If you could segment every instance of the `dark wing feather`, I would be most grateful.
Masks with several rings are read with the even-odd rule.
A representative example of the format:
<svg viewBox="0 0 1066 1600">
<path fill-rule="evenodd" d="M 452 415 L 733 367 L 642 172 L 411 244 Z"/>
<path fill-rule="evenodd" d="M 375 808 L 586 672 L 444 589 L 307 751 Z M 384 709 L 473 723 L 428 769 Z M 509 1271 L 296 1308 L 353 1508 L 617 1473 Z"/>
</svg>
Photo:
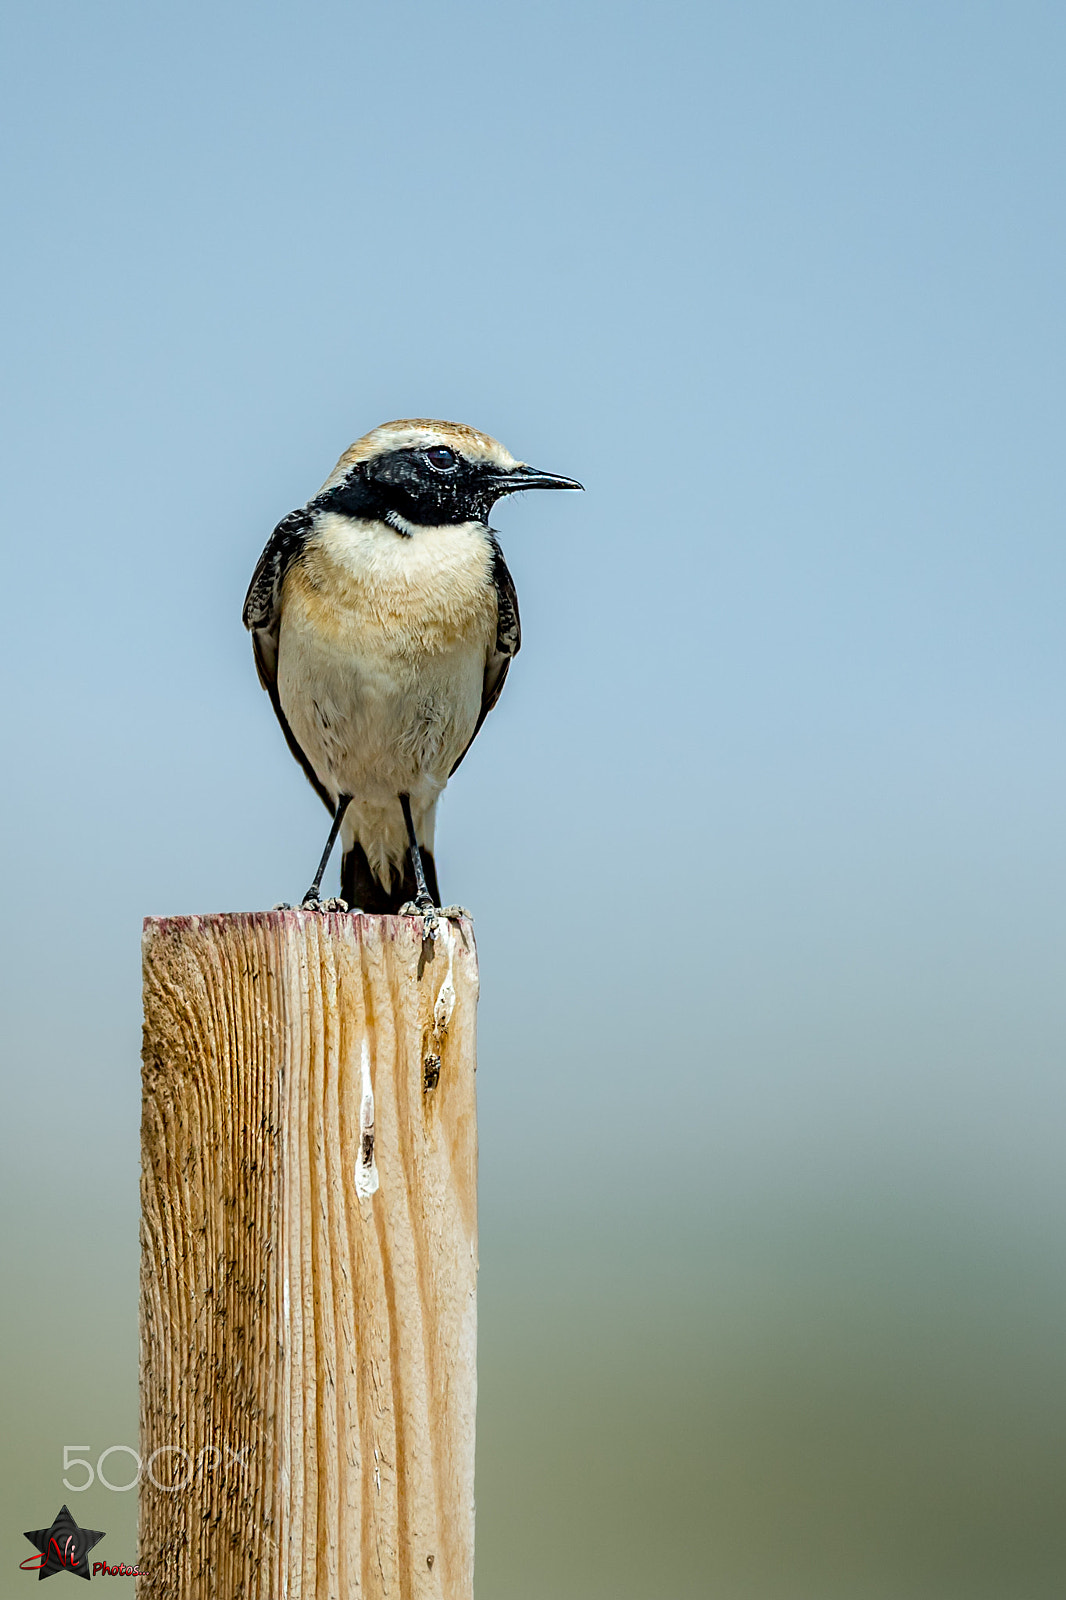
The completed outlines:
<svg viewBox="0 0 1066 1600">
<path fill-rule="evenodd" d="M 484 677 L 482 702 L 477 722 L 471 738 L 451 769 L 450 777 L 457 770 L 481 728 L 488 714 L 495 706 L 502 692 L 512 659 L 519 651 L 521 644 L 521 627 L 516 589 L 501 549 L 494 535 L 490 533 L 493 556 L 491 574 L 496 590 L 498 616 L 495 648 L 487 663 Z"/>
<path fill-rule="evenodd" d="M 277 675 L 281 612 L 281 591 L 285 575 L 294 559 L 302 552 L 313 527 L 313 515 L 307 507 L 291 513 L 277 525 L 257 564 L 244 602 L 243 620 L 252 635 L 253 651 L 260 682 L 267 692 L 291 752 L 303 769 L 309 781 L 332 814 L 334 804 L 295 737 L 281 707 L 277 684 Z"/>
</svg>

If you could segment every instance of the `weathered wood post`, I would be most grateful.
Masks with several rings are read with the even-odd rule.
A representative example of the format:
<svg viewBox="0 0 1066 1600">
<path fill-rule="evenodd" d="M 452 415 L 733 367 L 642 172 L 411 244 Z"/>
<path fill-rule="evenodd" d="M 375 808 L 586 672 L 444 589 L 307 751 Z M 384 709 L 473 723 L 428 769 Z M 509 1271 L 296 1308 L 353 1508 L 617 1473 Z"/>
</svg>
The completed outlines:
<svg viewBox="0 0 1066 1600">
<path fill-rule="evenodd" d="M 439 939 L 424 945 L 421 919 L 291 911 L 149 920 L 145 923 L 142 1208 L 140 1594 L 153 1600 L 472 1600 L 476 1286 L 475 947 L 468 921 L 441 922 Z"/>
</svg>

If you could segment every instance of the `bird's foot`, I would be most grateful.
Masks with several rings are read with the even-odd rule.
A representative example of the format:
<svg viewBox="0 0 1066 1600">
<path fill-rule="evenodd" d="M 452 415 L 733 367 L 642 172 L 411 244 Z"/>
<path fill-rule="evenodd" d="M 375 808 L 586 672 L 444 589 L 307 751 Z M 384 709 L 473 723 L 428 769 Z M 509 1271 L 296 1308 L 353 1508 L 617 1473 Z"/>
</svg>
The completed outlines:
<svg viewBox="0 0 1066 1600">
<path fill-rule="evenodd" d="M 347 912 L 350 908 L 345 900 L 336 897 L 322 900 L 309 894 L 302 902 L 300 909 L 325 913 L 334 912 Z"/>
<path fill-rule="evenodd" d="M 424 920 L 424 938 L 436 940 L 439 934 L 441 920 L 473 920 L 468 908 L 456 905 L 444 907 L 435 907 L 427 895 L 424 900 L 420 897 L 415 900 L 406 902 L 400 908 L 399 914 L 405 916 L 419 916 Z"/>
<path fill-rule="evenodd" d="M 399 915 L 418 916 L 423 919 L 424 931 L 424 939 L 436 940 L 439 932 L 439 922 L 440 912 L 433 906 L 431 898 L 427 895 L 417 896 L 415 900 L 406 902 L 401 906 Z"/>
</svg>

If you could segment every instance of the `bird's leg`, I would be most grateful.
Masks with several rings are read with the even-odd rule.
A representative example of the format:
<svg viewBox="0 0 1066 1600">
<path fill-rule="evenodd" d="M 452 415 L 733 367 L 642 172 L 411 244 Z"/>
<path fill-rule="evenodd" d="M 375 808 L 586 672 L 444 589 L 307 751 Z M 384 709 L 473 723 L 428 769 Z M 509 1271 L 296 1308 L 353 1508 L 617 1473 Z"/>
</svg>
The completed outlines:
<svg viewBox="0 0 1066 1600">
<path fill-rule="evenodd" d="M 427 932 L 435 938 L 437 922 L 436 910 L 428 890 L 419 846 L 414 826 L 409 794 L 403 793 L 399 797 L 409 840 L 409 848 L 416 884 L 415 905 L 425 921 Z"/>
<path fill-rule="evenodd" d="M 326 844 L 313 881 L 302 903 L 302 908 L 315 910 L 324 908 L 318 897 L 322 879 L 337 839 L 345 812 L 351 800 L 351 796 L 343 795 L 339 798 Z M 334 905 L 326 905 L 324 909 L 334 909 Z M 342 908 L 339 902 L 336 909 Z"/>
</svg>

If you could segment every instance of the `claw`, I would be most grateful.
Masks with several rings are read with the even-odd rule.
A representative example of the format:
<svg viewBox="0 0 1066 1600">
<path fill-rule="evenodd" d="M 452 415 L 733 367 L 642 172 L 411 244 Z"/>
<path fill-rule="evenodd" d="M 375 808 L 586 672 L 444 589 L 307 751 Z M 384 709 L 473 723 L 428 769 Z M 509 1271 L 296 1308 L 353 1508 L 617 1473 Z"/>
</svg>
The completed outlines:
<svg viewBox="0 0 1066 1600">
<path fill-rule="evenodd" d="M 421 917 L 424 925 L 424 938 L 436 940 L 439 930 L 439 912 L 428 899 L 425 903 L 420 900 L 406 902 L 400 907 L 399 915 Z"/>
<path fill-rule="evenodd" d="M 416 901 L 408 901 L 401 906 L 398 914 L 404 916 L 418 916 L 423 918 L 427 936 L 433 939 L 437 939 L 440 920 L 462 920 L 473 921 L 473 916 L 469 909 L 459 905 L 452 905 L 438 908 L 431 905 L 424 905 Z"/>
</svg>

